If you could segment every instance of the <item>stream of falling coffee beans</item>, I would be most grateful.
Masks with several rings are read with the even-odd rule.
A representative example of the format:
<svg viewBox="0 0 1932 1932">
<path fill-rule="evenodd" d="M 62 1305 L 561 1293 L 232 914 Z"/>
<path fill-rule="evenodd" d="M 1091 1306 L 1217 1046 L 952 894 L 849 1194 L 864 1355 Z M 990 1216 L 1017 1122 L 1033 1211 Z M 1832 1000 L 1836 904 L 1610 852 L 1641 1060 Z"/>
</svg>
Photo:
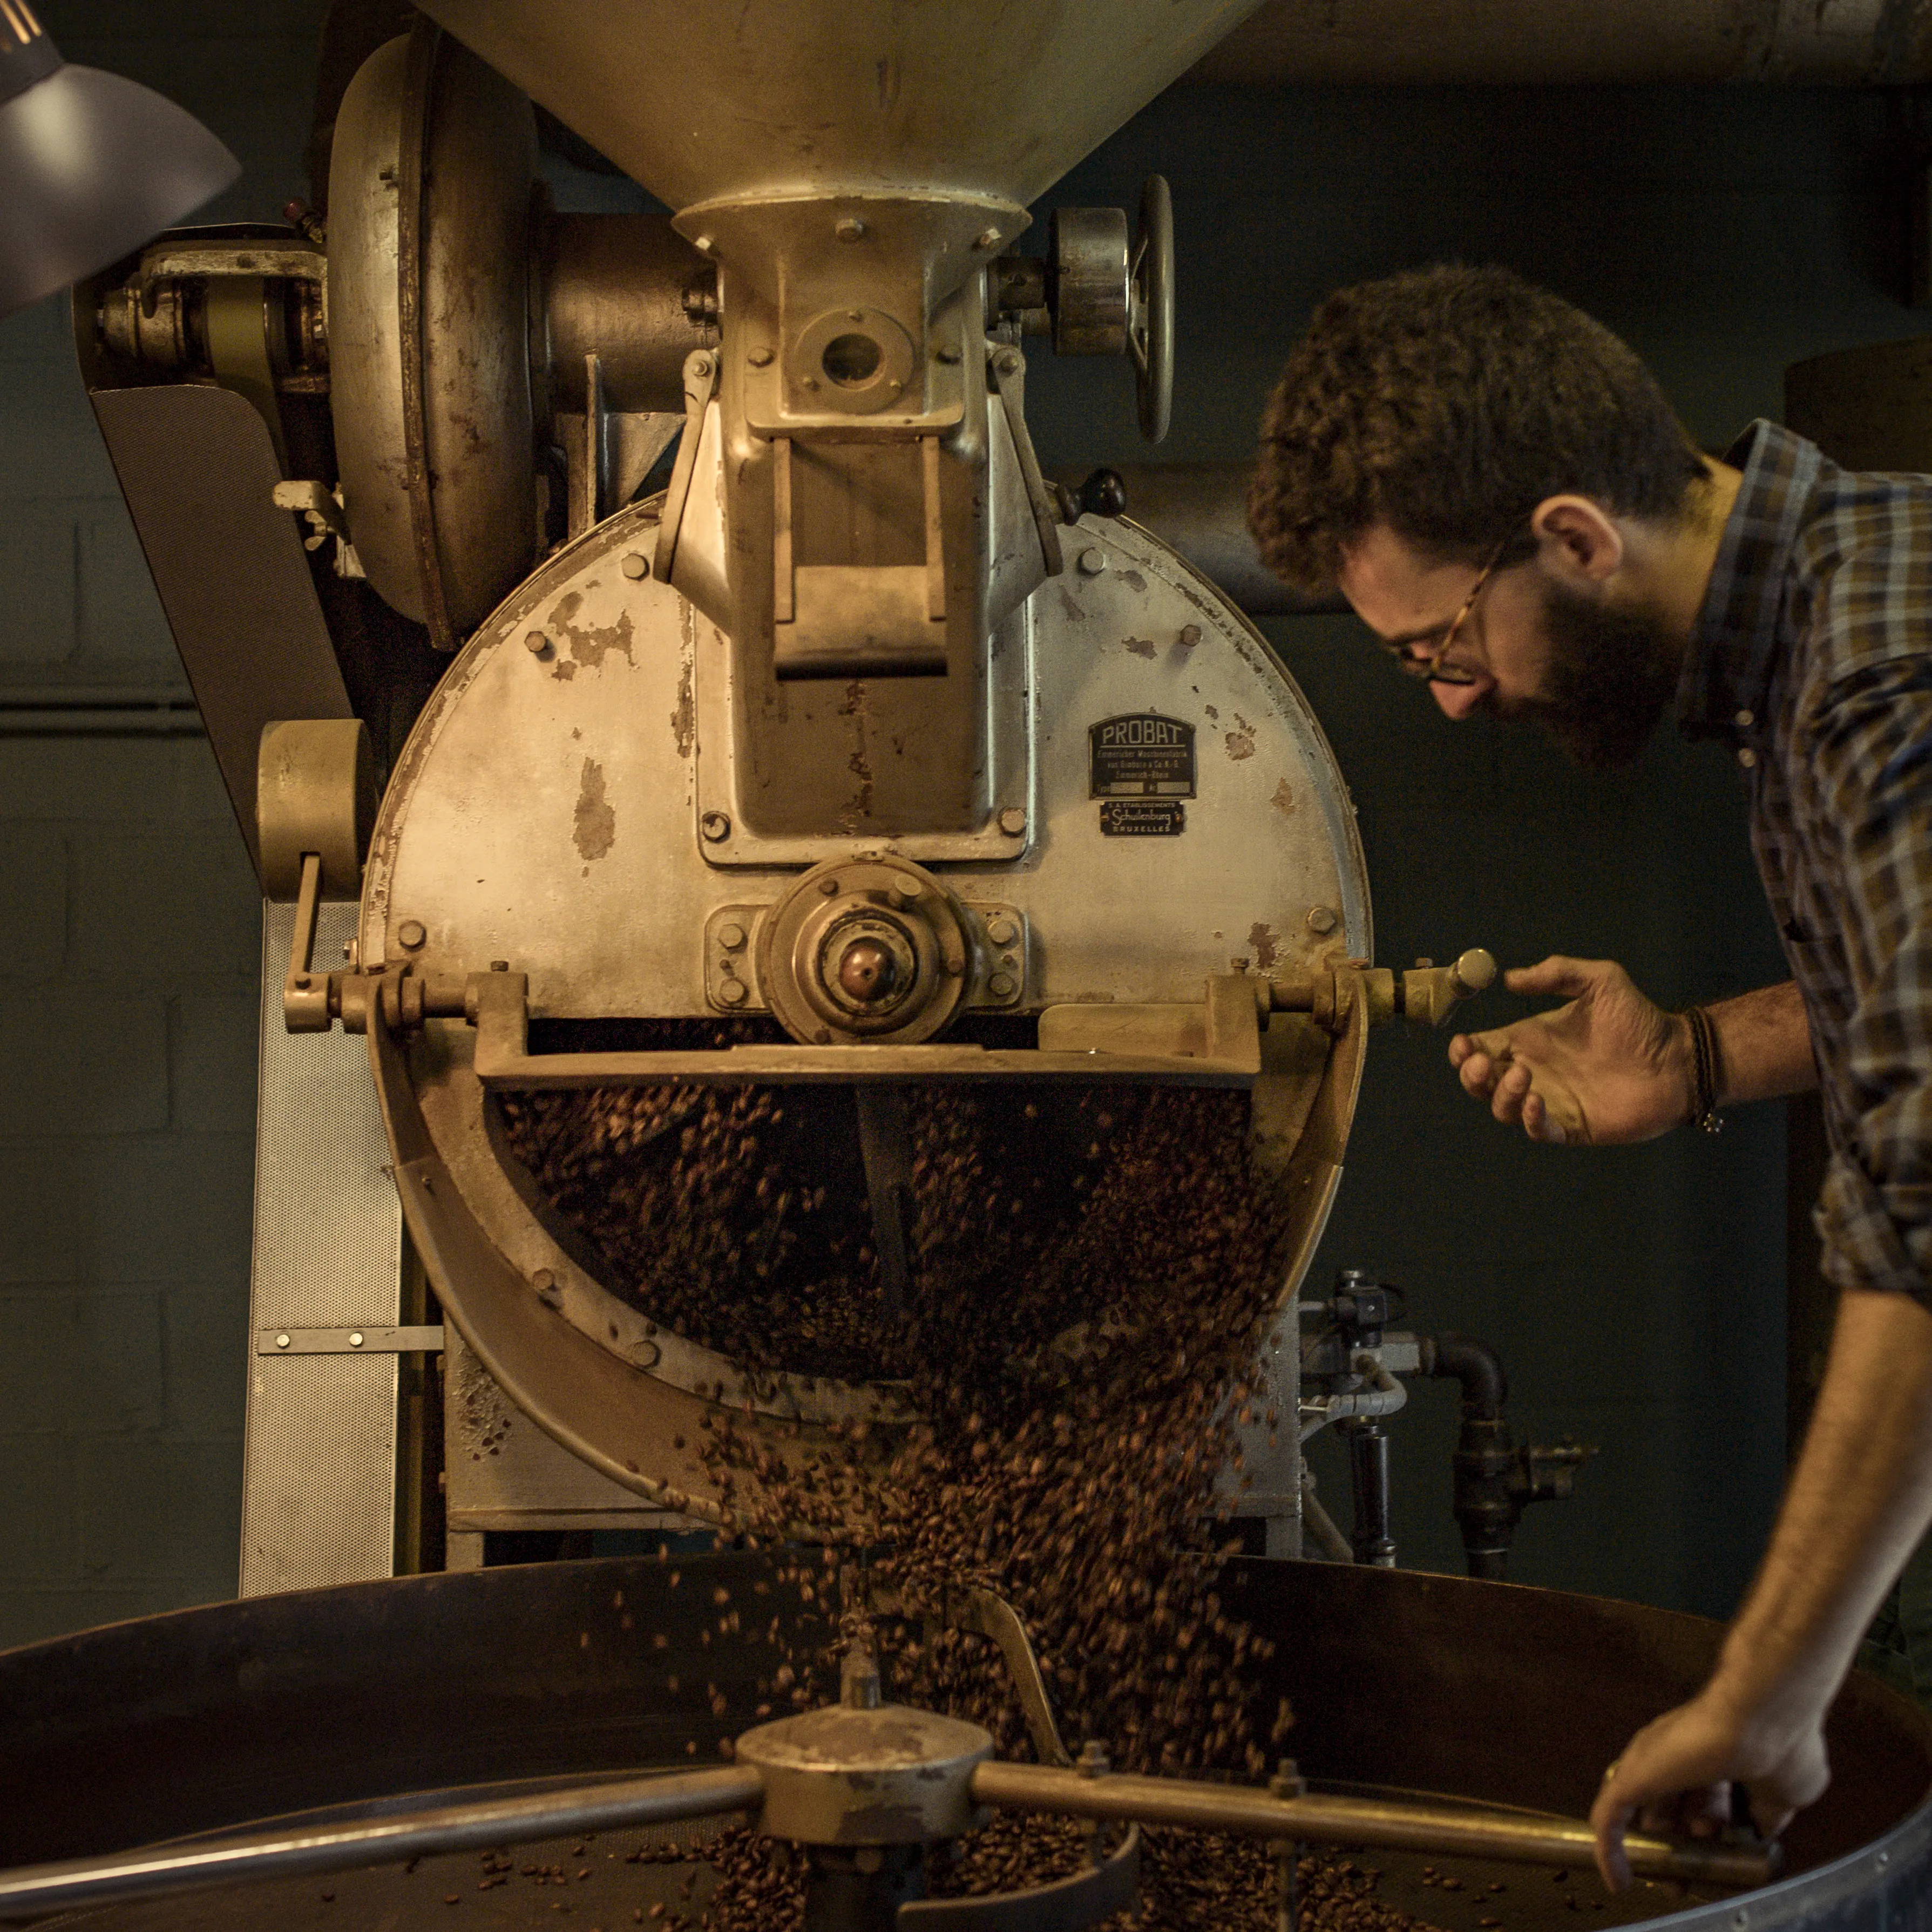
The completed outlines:
<svg viewBox="0 0 1932 1932">
<path fill-rule="evenodd" d="M 1286 1204 L 1252 1170 L 1246 1094 L 1225 1090 L 929 1087 L 908 1097 L 910 1275 L 899 1306 L 880 1281 L 850 1092 L 834 1088 L 630 1088 L 506 1096 L 511 1146 L 609 1266 L 605 1278 L 656 1322 L 760 1372 L 902 1382 L 922 1421 L 908 1430 L 836 1425 L 776 1442 L 722 1411 L 691 1454 L 723 1496 L 733 1539 L 787 1553 L 788 1580 L 831 1607 L 862 1551 L 868 1600 L 890 1598 L 904 1614 L 874 1629 L 890 1696 L 981 1724 L 1004 1757 L 1034 1755 L 1003 1658 L 982 1637 L 939 1627 L 948 1591 L 985 1586 L 1015 1606 L 1031 1634 L 1065 1738 L 1103 1739 L 1119 1770 L 1263 1779 L 1288 1739 L 1289 1711 L 1256 1708 L 1250 1683 L 1268 1646 L 1225 1610 L 1217 1590 L 1230 1507 L 1216 1480 L 1237 1457 L 1233 1423 L 1256 1418 L 1251 1376 L 1287 1264 Z M 1142 1909 L 1121 1927 L 1273 1928 L 1276 1870 L 1266 1846 L 1200 1834 L 1144 1834 Z M 1086 1836 L 1063 1820 L 1000 1818 L 932 1862 L 934 1893 L 986 1892 L 1039 1883 L 1078 1868 Z M 802 1879 L 792 1863 L 742 1831 L 708 1842 L 721 1880 L 697 1922 L 721 1932 L 798 1924 Z M 1302 1874 L 1309 1932 L 1401 1932 L 1419 1923 L 1376 1901 L 1373 1876 L 1344 1861 L 1308 1861 Z M 799 1653 L 771 1681 L 772 1708 L 806 1708 L 836 1692 L 837 1657 Z"/>
</svg>

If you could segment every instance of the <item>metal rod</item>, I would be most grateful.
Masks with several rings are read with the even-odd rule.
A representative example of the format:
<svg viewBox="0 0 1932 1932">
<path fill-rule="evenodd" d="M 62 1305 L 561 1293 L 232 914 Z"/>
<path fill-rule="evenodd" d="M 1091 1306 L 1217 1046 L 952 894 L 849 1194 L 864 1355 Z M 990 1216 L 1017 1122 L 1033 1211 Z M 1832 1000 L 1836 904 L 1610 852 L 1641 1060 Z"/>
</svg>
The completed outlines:
<svg viewBox="0 0 1932 1932">
<path fill-rule="evenodd" d="M 1117 1774 L 1092 1776 L 1052 1767 L 986 1761 L 974 1768 L 971 1789 L 976 1802 L 1000 1808 L 1330 1844 L 1434 1851 L 1577 1869 L 1593 1865 L 1594 1838 L 1586 1823 L 1510 1813 L 1316 1793 L 1284 1798 L 1244 1786 Z M 1654 1838 L 1630 1836 L 1624 1842 L 1632 1870 L 1641 1876 L 1742 1890 L 1763 1886 L 1777 1876 L 1781 1856 L 1776 1845 L 1679 1844 Z"/>
<path fill-rule="evenodd" d="M 619 1828 L 666 1824 L 757 1808 L 763 1800 L 763 1782 L 754 1768 L 735 1766 L 689 1773 L 639 1778 L 306 1827 L 260 1831 L 100 1857 L 0 1871 L 0 1920 L 19 1920 L 116 1901 L 275 1877 L 318 1874 L 428 1856 Z"/>
</svg>

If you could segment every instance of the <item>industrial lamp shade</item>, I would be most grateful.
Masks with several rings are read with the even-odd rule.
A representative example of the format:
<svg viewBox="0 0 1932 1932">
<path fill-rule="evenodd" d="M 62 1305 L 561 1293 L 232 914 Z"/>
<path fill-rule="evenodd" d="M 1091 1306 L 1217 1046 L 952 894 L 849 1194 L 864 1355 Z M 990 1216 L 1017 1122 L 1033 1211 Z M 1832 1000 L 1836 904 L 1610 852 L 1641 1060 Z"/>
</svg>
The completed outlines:
<svg viewBox="0 0 1932 1932">
<path fill-rule="evenodd" d="M 0 0 L 0 316 L 4 316 L 106 266 L 199 206 L 238 178 L 241 166 L 225 146 L 189 114 L 153 91 L 111 73 L 65 64 L 23 0 Z"/>
</svg>

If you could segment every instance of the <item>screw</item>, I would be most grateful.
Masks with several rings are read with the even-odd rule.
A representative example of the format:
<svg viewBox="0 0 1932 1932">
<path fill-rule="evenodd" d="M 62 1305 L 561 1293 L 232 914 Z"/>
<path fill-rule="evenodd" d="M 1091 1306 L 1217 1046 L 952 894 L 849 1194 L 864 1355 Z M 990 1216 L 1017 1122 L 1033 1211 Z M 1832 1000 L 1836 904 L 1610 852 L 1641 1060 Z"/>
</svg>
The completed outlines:
<svg viewBox="0 0 1932 1932">
<path fill-rule="evenodd" d="M 1016 982 L 1010 975 L 1004 972 L 993 974 L 988 982 L 989 992 L 996 998 L 1004 999 L 1011 997 L 1016 989 Z"/>
<path fill-rule="evenodd" d="M 620 567 L 625 578 L 634 580 L 640 580 L 647 578 L 650 574 L 650 566 L 647 559 L 640 553 L 630 552 L 622 558 Z"/>
<path fill-rule="evenodd" d="M 735 922 L 728 922 L 718 928 L 717 937 L 719 944 L 728 951 L 734 951 L 743 946 L 746 940 L 746 934 L 742 926 Z"/>
<path fill-rule="evenodd" d="M 494 960 L 490 962 L 490 970 L 494 973 L 507 973 L 509 969 L 509 962 L 506 960 Z"/>
<path fill-rule="evenodd" d="M 747 360 L 753 366 L 762 368 L 769 366 L 774 359 L 774 352 L 770 346 L 761 344 L 748 352 Z"/>
<path fill-rule="evenodd" d="M 526 649 L 534 654 L 542 654 L 549 647 L 550 640 L 546 634 L 540 630 L 532 630 L 526 634 L 524 641 Z"/>
<path fill-rule="evenodd" d="M 980 252 L 989 252 L 998 245 L 1001 239 L 1000 232 L 996 228 L 990 227 L 983 230 L 975 238 L 974 248 Z"/>
<path fill-rule="evenodd" d="M 1334 929 L 1338 922 L 1336 913 L 1328 906 L 1318 904 L 1310 908 L 1305 916 L 1305 923 L 1309 930 L 1318 934 L 1326 934 Z"/>
<path fill-rule="evenodd" d="M 712 810 L 705 812 L 701 817 L 700 824 L 702 836 L 708 842 L 720 842 L 728 838 L 731 831 L 731 823 L 728 815 Z"/>
<path fill-rule="evenodd" d="M 364 1337 L 361 1331 L 352 1331 L 348 1337 L 350 1345 L 352 1348 L 358 1348 L 363 1346 Z"/>
<path fill-rule="evenodd" d="M 734 977 L 726 977 L 722 980 L 719 989 L 719 997 L 722 1003 L 728 1006 L 735 1006 L 743 1003 L 747 997 L 747 989 L 742 982 Z"/>
<path fill-rule="evenodd" d="M 1008 806 L 998 813 L 997 822 L 1000 833 L 1010 837 L 1018 837 L 1026 831 L 1028 821 L 1026 811 L 1017 806 Z"/>
<path fill-rule="evenodd" d="M 278 1348 L 285 1349 L 290 1346 L 292 1337 L 286 1333 L 278 1334 L 275 1340 L 275 1346 Z"/>
<path fill-rule="evenodd" d="M 1003 947 L 1012 945 L 1018 938 L 1018 928 L 1012 919 L 1004 915 L 998 915 L 988 920 L 987 930 L 988 938 L 994 945 Z"/>
<path fill-rule="evenodd" d="M 1105 554 L 1097 548 L 1090 548 L 1082 551 L 1078 558 L 1078 567 L 1083 575 L 1093 576 L 1100 574 L 1106 568 Z"/>
<path fill-rule="evenodd" d="M 420 921 L 412 919 L 404 922 L 398 928 L 398 937 L 400 944 L 405 950 L 415 950 L 421 948 L 426 941 L 426 928 Z"/>
<path fill-rule="evenodd" d="M 842 218 L 836 224 L 834 231 L 836 238 L 843 242 L 854 242 L 862 238 L 867 231 L 866 223 L 859 218 L 848 216 Z"/>
</svg>

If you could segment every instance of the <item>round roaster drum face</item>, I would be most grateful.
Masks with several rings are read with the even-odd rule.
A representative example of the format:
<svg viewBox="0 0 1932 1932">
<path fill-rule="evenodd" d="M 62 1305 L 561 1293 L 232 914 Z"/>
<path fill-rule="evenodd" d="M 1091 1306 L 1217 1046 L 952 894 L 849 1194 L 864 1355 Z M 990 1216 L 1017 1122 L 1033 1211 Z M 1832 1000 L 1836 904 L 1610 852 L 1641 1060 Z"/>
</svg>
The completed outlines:
<svg viewBox="0 0 1932 1932">
<path fill-rule="evenodd" d="M 976 937 L 958 1000 L 937 1041 L 1028 1048 L 1044 1009 L 1198 1004 L 1209 980 L 1370 954 L 1366 884 L 1346 790 L 1306 704 L 1250 626 L 1164 547 L 1129 523 L 1088 518 L 1067 533 L 1083 563 L 1040 592 L 1001 630 L 988 694 L 998 758 L 1030 758 L 1030 806 L 992 812 L 986 834 L 882 837 L 862 806 L 916 777 L 920 748 L 886 728 L 893 692 L 792 685 L 749 694 L 734 686 L 728 641 L 665 585 L 620 567 L 653 546 L 655 506 L 628 508 L 553 557 L 478 632 L 446 676 L 398 763 L 371 847 L 360 919 L 360 955 L 451 975 L 500 962 L 526 979 L 531 1053 L 721 1047 L 788 1040 L 758 980 L 759 927 L 819 868 L 860 878 L 874 864 L 922 872 Z M 1294 1288 L 1324 1216 L 1354 1104 L 1360 1045 L 1277 1016 L 1252 1088 L 936 1080 L 904 1088 L 905 1282 L 897 1297 L 883 1276 L 851 1084 L 484 1086 L 464 1023 L 434 1020 L 390 1062 L 392 1138 L 418 1138 L 464 1216 L 464 1239 L 422 1240 L 447 1315 L 511 1398 L 574 1454 L 647 1494 L 672 1437 L 722 1393 L 776 1418 L 906 1420 L 905 1377 L 976 1314 L 988 1345 L 1028 1355 L 1130 1327 L 1136 1294 L 1184 1294 L 1198 1276 L 1259 1270 L 1276 1294 Z M 812 842 L 759 827 L 759 773 L 732 765 L 733 721 L 755 702 L 851 734 L 850 832 Z M 1190 1177 L 1232 1150 L 1239 1202 L 1195 1226 Z M 808 937 L 808 959 L 872 992 L 838 934 Z M 640 1403 L 662 1411 L 661 1429 L 634 1425 Z M 884 894 L 878 919 L 916 924 Z"/>
</svg>

